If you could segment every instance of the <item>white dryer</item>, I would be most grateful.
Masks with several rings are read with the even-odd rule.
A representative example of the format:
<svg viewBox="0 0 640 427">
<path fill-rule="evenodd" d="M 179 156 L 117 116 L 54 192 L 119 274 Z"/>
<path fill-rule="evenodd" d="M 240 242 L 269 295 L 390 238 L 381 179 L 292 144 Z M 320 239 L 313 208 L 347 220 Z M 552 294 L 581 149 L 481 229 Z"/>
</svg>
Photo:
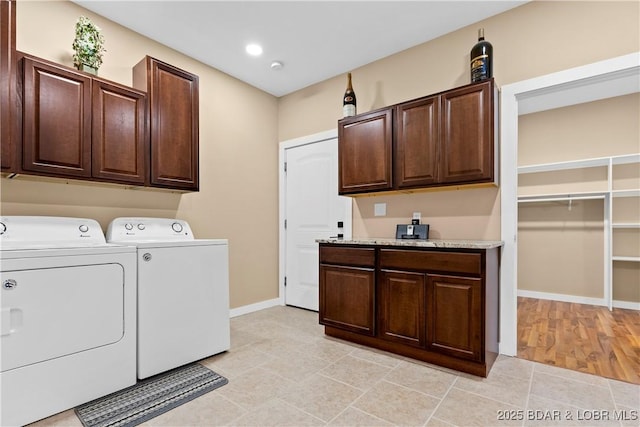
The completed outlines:
<svg viewBox="0 0 640 427">
<path fill-rule="evenodd" d="M 107 232 L 107 242 L 136 246 L 138 267 L 138 309 L 137 314 L 138 336 L 138 378 L 142 379 L 227 350 L 230 346 L 229 295 L 228 244 L 227 239 L 195 239 L 188 223 L 182 220 L 158 218 L 117 218 L 110 223 Z"/>
<path fill-rule="evenodd" d="M 96 220 L 76 218 L 3 216 L 0 220 L 1 346 L 1 386 L 0 425 L 6 426 L 27 424 L 127 387 L 136 383 L 136 248 L 107 244 L 102 230 Z"/>
</svg>

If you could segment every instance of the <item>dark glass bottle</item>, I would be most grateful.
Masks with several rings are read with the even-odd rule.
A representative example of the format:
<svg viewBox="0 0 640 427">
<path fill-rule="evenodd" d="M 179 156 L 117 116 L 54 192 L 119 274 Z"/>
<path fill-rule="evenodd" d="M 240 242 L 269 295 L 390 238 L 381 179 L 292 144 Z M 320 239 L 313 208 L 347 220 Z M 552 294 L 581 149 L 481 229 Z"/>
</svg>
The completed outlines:
<svg viewBox="0 0 640 427">
<path fill-rule="evenodd" d="M 343 117 L 347 117 L 356 115 L 356 96 L 354 90 L 353 92 L 351 73 L 348 73 L 348 81 L 346 90 L 344 94 L 343 101 Z"/>
<path fill-rule="evenodd" d="M 490 43 L 484 39 L 484 31 L 481 27 L 478 32 L 478 42 L 473 47 L 470 54 L 470 61 L 471 83 L 476 82 L 493 77 L 493 49 L 491 43 Z"/>
</svg>

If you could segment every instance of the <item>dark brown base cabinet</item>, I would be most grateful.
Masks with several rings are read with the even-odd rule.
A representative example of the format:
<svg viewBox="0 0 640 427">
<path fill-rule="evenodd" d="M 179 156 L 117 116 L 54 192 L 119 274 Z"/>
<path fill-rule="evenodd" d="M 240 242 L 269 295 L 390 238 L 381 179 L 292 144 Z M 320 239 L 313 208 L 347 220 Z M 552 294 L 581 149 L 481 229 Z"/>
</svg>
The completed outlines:
<svg viewBox="0 0 640 427">
<path fill-rule="evenodd" d="M 322 295 L 322 317 L 324 325 L 332 325 L 347 330 L 368 335 L 373 335 L 375 330 L 374 325 L 374 308 L 375 276 L 373 268 L 365 268 L 345 266 L 327 266 L 322 267 L 321 271 Z"/>
<path fill-rule="evenodd" d="M 436 275 L 428 275 L 428 289 L 431 294 L 429 298 L 430 304 L 429 308 L 431 321 L 429 334 L 430 338 L 429 344 L 430 348 L 436 351 L 453 356 L 482 362 L 482 339 L 483 335 L 482 324 L 482 279 L 476 278 Z"/>
<path fill-rule="evenodd" d="M 327 335 L 465 372 L 486 377 L 498 354 L 498 266 L 499 248 L 481 249 L 446 249 L 370 246 L 320 243 L 320 298 L 319 321 L 324 327 Z"/>
<path fill-rule="evenodd" d="M 349 331 L 367 335 L 374 335 L 375 329 L 374 323 L 375 281 L 375 251 L 371 248 L 334 248 L 320 247 L 320 257 L 326 264 L 321 261 L 319 283 L 320 292 L 319 309 L 319 314 L 322 324 L 333 326 Z"/>
<path fill-rule="evenodd" d="M 425 349 L 426 343 L 426 318 L 425 314 L 426 292 L 426 282 L 424 274 L 412 272 L 402 272 L 386 270 L 380 272 L 378 293 L 379 297 L 378 315 L 379 334 L 382 339 Z"/>
</svg>

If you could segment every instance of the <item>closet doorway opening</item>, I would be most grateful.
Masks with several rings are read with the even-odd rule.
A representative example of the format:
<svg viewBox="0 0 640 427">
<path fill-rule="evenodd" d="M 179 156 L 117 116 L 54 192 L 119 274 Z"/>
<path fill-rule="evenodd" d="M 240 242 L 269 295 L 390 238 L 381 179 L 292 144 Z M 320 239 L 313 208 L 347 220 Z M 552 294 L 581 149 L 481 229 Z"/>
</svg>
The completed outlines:
<svg viewBox="0 0 640 427">
<path fill-rule="evenodd" d="M 604 62 L 504 87 L 502 102 L 502 237 L 504 241 L 501 308 L 502 328 L 501 353 L 556 366 L 633 383 L 640 384 L 640 370 L 638 338 L 640 322 L 640 151 L 637 141 L 640 135 L 638 120 L 640 99 L 637 81 L 638 67 L 636 58 L 636 66 Z M 594 75 L 602 82 L 602 75 L 612 73 L 611 65 L 617 70 L 615 79 L 620 79 L 620 69 L 631 70 L 628 75 L 635 75 L 636 82 L 623 90 L 609 91 L 591 98 L 562 96 L 561 106 L 547 98 L 554 91 L 573 91 Z M 516 329 L 509 332 L 509 314 Z M 516 342 L 510 341 L 509 333 L 514 333 Z M 546 98 L 546 102 L 539 102 L 535 97 Z"/>
</svg>

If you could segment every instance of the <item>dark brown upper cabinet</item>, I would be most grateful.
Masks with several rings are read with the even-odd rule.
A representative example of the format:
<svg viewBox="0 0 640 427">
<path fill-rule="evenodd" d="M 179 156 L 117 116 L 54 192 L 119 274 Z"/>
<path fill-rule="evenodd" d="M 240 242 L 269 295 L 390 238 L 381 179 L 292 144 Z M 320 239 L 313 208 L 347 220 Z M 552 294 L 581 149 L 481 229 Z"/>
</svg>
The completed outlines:
<svg viewBox="0 0 640 427">
<path fill-rule="evenodd" d="M 152 186 L 197 191 L 199 187 L 199 80 L 197 76 L 151 57 L 147 56 L 135 66 L 133 72 L 133 86 L 147 92 L 149 99 L 150 161 L 150 182 Z"/>
<path fill-rule="evenodd" d="M 94 78 L 93 82 L 92 113 L 92 176 L 114 181 L 120 181 L 142 185 L 148 182 L 147 172 L 148 154 L 148 147 L 146 135 L 146 95 L 142 92 Z"/>
<path fill-rule="evenodd" d="M 380 110 L 340 120 L 338 125 L 340 177 L 339 194 L 352 194 L 391 190 L 485 183 L 495 182 L 495 149 L 494 132 L 495 106 L 494 81 L 492 79 L 391 106 Z"/>
<path fill-rule="evenodd" d="M 432 96 L 401 104 L 395 107 L 396 119 L 396 136 L 394 148 L 394 160 L 395 182 L 397 188 L 428 186 L 438 183 L 439 131 L 440 116 L 439 96 Z"/>
<path fill-rule="evenodd" d="M 141 185 L 145 184 L 145 137 L 146 95 L 142 92 L 34 57 L 24 56 L 21 61 L 22 67 L 23 109 L 22 172 L 53 176 L 78 178 Z"/>
<path fill-rule="evenodd" d="M 493 127 L 494 113 L 493 80 L 442 93 L 441 98 L 441 110 L 440 167 L 439 182 L 445 184 L 485 182 L 493 181 L 494 175 L 494 131 Z"/>
<path fill-rule="evenodd" d="M 388 190 L 392 188 L 392 145 L 393 135 L 392 108 L 387 108 L 340 120 L 338 129 L 339 149 L 339 193 L 344 194 Z"/>
<path fill-rule="evenodd" d="M 68 177 L 91 177 L 91 78 L 87 75 L 31 57 L 24 57 L 22 61 L 23 71 L 23 126 L 22 167 L 24 171 Z"/>
<path fill-rule="evenodd" d="M 16 0 L 0 0 L 0 144 L 1 150 L 0 154 L 1 172 L 12 172 L 15 168 L 14 160 L 15 142 L 17 135 L 16 122 L 17 118 L 15 102 L 17 98 L 15 74 L 16 36 Z"/>
</svg>

